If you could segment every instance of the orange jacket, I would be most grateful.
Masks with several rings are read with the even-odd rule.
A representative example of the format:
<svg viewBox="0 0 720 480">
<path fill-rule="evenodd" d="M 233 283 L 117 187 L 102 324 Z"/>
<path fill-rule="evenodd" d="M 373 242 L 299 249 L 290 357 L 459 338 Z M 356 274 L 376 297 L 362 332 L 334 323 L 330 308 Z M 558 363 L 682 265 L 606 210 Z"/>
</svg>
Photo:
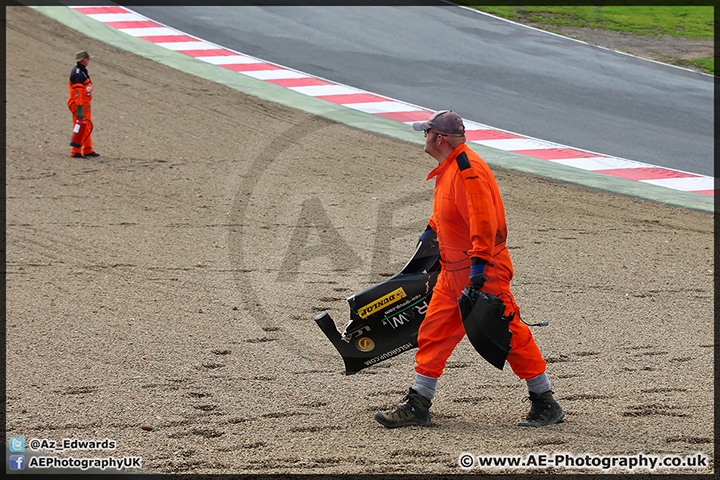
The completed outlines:
<svg viewBox="0 0 720 480">
<path fill-rule="evenodd" d="M 92 99 L 93 90 L 93 86 L 87 71 L 85 67 L 78 63 L 72 70 L 69 81 L 69 92 L 68 107 L 74 111 L 76 106 L 82 106 L 89 105 Z"/>
<path fill-rule="evenodd" d="M 436 178 L 432 215 L 429 223 L 437 234 L 441 256 L 443 261 L 461 268 L 469 267 L 469 257 L 479 257 L 491 264 L 495 254 L 504 248 L 507 233 L 504 206 L 494 177 L 488 166 L 476 153 L 463 143 L 454 149 L 449 156 L 430 173 L 427 179 Z M 452 270 L 452 265 L 446 265 Z"/>
</svg>

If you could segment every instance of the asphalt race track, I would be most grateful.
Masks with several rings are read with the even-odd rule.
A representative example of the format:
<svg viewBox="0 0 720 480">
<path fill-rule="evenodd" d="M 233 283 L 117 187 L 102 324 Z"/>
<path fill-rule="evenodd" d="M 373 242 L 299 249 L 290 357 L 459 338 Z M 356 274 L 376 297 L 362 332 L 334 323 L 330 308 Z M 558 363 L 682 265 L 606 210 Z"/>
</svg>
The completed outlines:
<svg viewBox="0 0 720 480">
<path fill-rule="evenodd" d="M 706 175 L 714 175 L 713 77 L 629 56 L 529 28 L 444 3 L 437 7 L 159 7 L 130 6 L 134 10 L 164 24 L 220 45 L 311 74 L 432 109 L 453 108 L 466 118 L 521 134 L 595 152 Z"/>
</svg>

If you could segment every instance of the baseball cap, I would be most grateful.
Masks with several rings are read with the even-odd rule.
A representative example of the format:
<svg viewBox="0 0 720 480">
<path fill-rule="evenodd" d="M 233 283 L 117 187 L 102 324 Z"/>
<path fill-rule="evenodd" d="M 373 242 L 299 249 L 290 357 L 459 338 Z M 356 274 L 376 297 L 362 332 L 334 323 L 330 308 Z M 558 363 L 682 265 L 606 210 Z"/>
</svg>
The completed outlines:
<svg viewBox="0 0 720 480">
<path fill-rule="evenodd" d="M 441 132 L 451 134 L 464 134 L 465 128 L 461 117 L 456 113 L 451 110 L 442 110 L 435 112 L 426 122 L 417 122 L 413 124 L 413 128 L 418 131 L 427 130 L 433 128 Z"/>
<path fill-rule="evenodd" d="M 75 56 L 76 57 L 76 61 L 79 61 L 87 57 L 90 57 L 89 53 L 85 50 L 84 50 L 77 52 Z"/>
</svg>

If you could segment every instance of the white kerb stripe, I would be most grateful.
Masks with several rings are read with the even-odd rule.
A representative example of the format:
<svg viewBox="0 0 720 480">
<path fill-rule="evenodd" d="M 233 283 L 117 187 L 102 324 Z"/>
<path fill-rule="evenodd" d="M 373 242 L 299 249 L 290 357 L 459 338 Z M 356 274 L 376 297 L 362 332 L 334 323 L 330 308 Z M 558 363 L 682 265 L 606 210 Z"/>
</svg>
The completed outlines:
<svg viewBox="0 0 720 480">
<path fill-rule="evenodd" d="M 373 114 L 384 113 L 402 112 L 422 110 L 423 109 L 398 102 L 388 101 L 383 101 L 381 102 L 372 102 L 341 104 L 353 109 Z"/>
<path fill-rule="evenodd" d="M 683 191 L 693 191 L 710 190 L 714 189 L 714 179 L 711 177 L 707 177 L 702 177 L 676 178 L 651 180 L 641 180 L 641 182 Z"/>
<path fill-rule="evenodd" d="M 565 159 L 549 160 L 553 162 L 586 170 L 595 171 L 599 170 L 616 169 L 643 168 L 654 167 L 650 165 L 614 157 L 598 157 L 594 158 L 581 158 Z"/>
<path fill-rule="evenodd" d="M 471 142 L 489 147 L 507 151 L 542 149 L 557 148 L 561 146 L 553 144 L 548 142 L 544 142 L 536 140 L 523 138 L 516 138 L 512 139 L 482 140 Z"/>
<path fill-rule="evenodd" d="M 195 42 L 166 42 L 156 43 L 156 45 L 175 51 L 188 50 L 203 50 L 218 49 L 219 47 L 215 45 L 199 41 Z"/>
<path fill-rule="evenodd" d="M 294 78 L 311 78 L 311 76 L 307 74 L 300 72 L 288 70 L 277 69 L 275 70 L 265 70 L 251 71 L 237 72 L 239 73 L 259 79 L 264 80 L 291 79 Z"/>
<path fill-rule="evenodd" d="M 203 56 L 193 57 L 199 60 L 216 65 L 241 64 L 258 63 L 258 60 L 254 58 L 240 55 L 229 55 L 225 56 Z"/>
<path fill-rule="evenodd" d="M 341 85 L 320 85 L 316 86 L 312 86 L 290 87 L 290 89 L 303 94 L 313 96 L 339 95 L 348 94 L 367 93 L 367 92 L 354 88 Z"/>
<path fill-rule="evenodd" d="M 465 128 L 466 131 L 477 130 L 498 130 L 494 128 L 487 125 L 471 121 L 467 121 L 463 121 Z"/>
<path fill-rule="evenodd" d="M 134 37 L 149 36 L 185 35 L 166 27 L 152 27 L 150 28 L 122 28 L 118 30 Z"/>
<path fill-rule="evenodd" d="M 131 13 L 112 13 L 110 14 L 88 14 L 87 16 L 103 23 L 113 22 L 130 21 L 147 21 L 147 18 Z"/>
</svg>

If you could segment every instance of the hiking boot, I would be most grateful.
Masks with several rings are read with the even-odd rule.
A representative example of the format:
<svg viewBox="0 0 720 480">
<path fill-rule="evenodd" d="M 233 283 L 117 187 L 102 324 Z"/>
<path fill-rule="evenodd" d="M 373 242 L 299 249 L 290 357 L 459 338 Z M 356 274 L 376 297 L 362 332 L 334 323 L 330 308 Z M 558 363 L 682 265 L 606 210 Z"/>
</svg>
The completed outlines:
<svg viewBox="0 0 720 480">
<path fill-rule="evenodd" d="M 406 403 L 402 405 L 395 411 L 387 414 L 381 412 L 377 412 L 374 418 L 381 424 L 388 428 L 392 428 L 416 425 L 423 426 L 430 426 L 432 422 L 429 411 L 432 402 L 419 394 L 410 387 L 408 395 L 403 399 Z"/>
<path fill-rule="evenodd" d="M 530 392 L 528 398 L 532 403 L 531 408 L 524 422 L 518 423 L 518 426 L 531 427 L 541 427 L 563 422 L 565 416 L 560 406 L 553 397 L 553 392 L 550 390 L 540 395 Z"/>
<path fill-rule="evenodd" d="M 76 158 L 85 159 L 88 157 L 81 155 L 83 154 L 77 153 L 72 155 L 72 158 Z"/>
<path fill-rule="evenodd" d="M 85 157 L 99 157 L 100 155 L 99 153 L 92 151 L 94 152 L 92 152 L 85 154 Z"/>
</svg>

